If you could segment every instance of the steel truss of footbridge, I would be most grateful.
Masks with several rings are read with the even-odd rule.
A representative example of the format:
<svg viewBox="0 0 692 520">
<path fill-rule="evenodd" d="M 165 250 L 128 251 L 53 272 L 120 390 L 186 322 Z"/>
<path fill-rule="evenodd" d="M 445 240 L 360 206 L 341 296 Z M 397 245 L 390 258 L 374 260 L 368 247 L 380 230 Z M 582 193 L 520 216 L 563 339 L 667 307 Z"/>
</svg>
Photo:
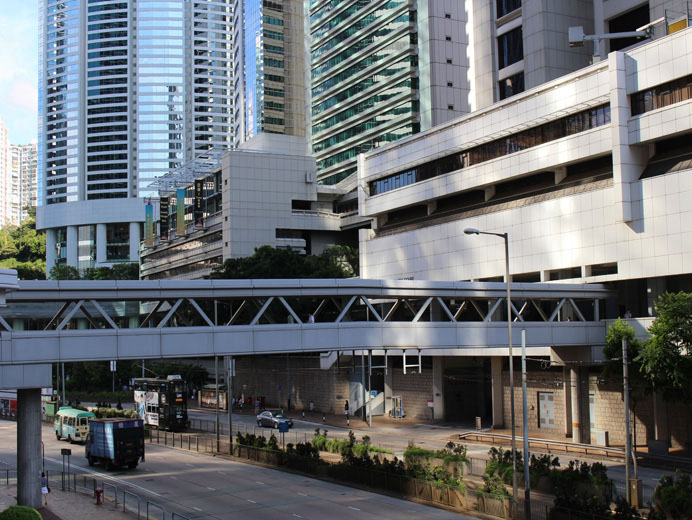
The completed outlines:
<svg viewBox="0 0 692 520">
<path fill-rule="evenodd" d="M 6 306 L 0 308 L 0 366 L 71 361 L 243 355 L 364 350 L 383 351 L 394 354 L 413 349 L 427 355 L 507 355 L 506 288 L 505 283 L 451 282 L 352 279 L 326 280 L 263 280 L 139 281 L 21 281 L 6 292 Z M 604 285 L 517 283 L 511 285 L 515 346 L 520 343 L 520 330 L 525 328 L 531 354 L 548 355 L 551 348 L 604 345 L 606 325 L 598 319 L 603 300 L 614 296 Z"/>
</svg>

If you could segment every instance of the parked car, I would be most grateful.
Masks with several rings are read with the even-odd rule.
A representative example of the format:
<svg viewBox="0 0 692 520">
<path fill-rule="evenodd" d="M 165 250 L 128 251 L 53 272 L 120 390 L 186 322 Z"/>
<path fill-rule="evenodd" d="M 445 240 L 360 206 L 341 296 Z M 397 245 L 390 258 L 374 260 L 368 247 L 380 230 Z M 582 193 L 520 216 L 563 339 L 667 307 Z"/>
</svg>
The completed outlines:
<svg viewBox="0 0 692 520">
<path fill-rule="evenodd" d="M 257 422 L 258 426 L 263 427 L 268 427 L 276 429 L 280 428 L 279 427 L 279 423 L 286 423 L 290 429 L 293 425 L 292 419 L 284 415 L 282 411 L 265 411 L 257 415 Z"/>
</svg>

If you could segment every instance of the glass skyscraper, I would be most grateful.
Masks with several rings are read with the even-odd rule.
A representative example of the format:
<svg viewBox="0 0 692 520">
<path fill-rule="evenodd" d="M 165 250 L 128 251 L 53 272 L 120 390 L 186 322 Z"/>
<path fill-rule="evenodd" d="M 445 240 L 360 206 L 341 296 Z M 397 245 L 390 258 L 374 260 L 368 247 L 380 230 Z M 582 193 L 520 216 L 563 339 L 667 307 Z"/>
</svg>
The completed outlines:
<svg viewBox="0 0 692 520">
<path fill-rule="evenodd" d="M 209 149 L 230 146 L 233 141 L 232 78 L 232 0 L 39 0 L 39 33 L 40 57 L 39 86 L 39 227 L 48 229 L 49 269 L 62 255 L 69 264 L 76 265 L 78 236 L 95 236 L 96 248 L 92 259 L 80 260 L 82 266 L 138 259 L 139 228 L 144 219 L 143 199 L 155 194 L 147 188 L 151 182 Z M 119 252 L 124 241 L 128 246 L 130 255 L 111 255 L 107 237 L 118 235 Z M 66 236 L 66 253 L 60 254 L 56 236 Z"/>
</svg>

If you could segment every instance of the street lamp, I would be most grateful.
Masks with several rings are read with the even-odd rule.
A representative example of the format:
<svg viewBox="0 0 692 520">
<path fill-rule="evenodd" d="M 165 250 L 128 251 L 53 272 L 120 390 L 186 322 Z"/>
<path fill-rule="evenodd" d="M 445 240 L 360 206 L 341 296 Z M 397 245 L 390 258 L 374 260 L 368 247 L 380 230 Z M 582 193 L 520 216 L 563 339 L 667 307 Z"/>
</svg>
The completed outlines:
<svg viewBox="0 0 692 520">
<path fill-rule="evenodd" d="M 513 507 L 512 516 L 516 517 L 516 508 L 518 492 L 517 477 L 516 452 L 515 411 L 513 364 L 512 329 L 512 312 L 510 286 L 509 255 L 508 238 L 508 233 L 498 233 L 486 232 L 473 228 L 465 228 L 464 233 L 468 235 L 491 235 L 503 238 L 505 245 L 505 281 L 506 285 L 507 317 L 509 364 L 510 394 L 511 428 L 511 442 L 512 456 L 513 478 Z"/>
</svg>

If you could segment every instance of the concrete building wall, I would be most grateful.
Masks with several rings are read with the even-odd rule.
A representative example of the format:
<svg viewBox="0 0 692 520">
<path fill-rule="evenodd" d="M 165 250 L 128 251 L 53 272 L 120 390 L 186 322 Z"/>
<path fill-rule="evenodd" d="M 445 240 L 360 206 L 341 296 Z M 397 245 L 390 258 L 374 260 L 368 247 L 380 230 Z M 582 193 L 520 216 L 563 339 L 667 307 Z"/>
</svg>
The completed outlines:
<svg viewBox="0 0 692 520">
<path fill-rule="evenodd" d="M 407 370 L 407 374 L 403 374 L 403 369 L 392 369 L 392 396 L 401 396 L 406 417 L 424 420 L 432 420 L 432 415 L 431 408 L 428 407 L 428 400 L 433 400 L 433 373 L 432 369 L 423 369 L 421 373 L 413 373 Z"/>
</svg>

